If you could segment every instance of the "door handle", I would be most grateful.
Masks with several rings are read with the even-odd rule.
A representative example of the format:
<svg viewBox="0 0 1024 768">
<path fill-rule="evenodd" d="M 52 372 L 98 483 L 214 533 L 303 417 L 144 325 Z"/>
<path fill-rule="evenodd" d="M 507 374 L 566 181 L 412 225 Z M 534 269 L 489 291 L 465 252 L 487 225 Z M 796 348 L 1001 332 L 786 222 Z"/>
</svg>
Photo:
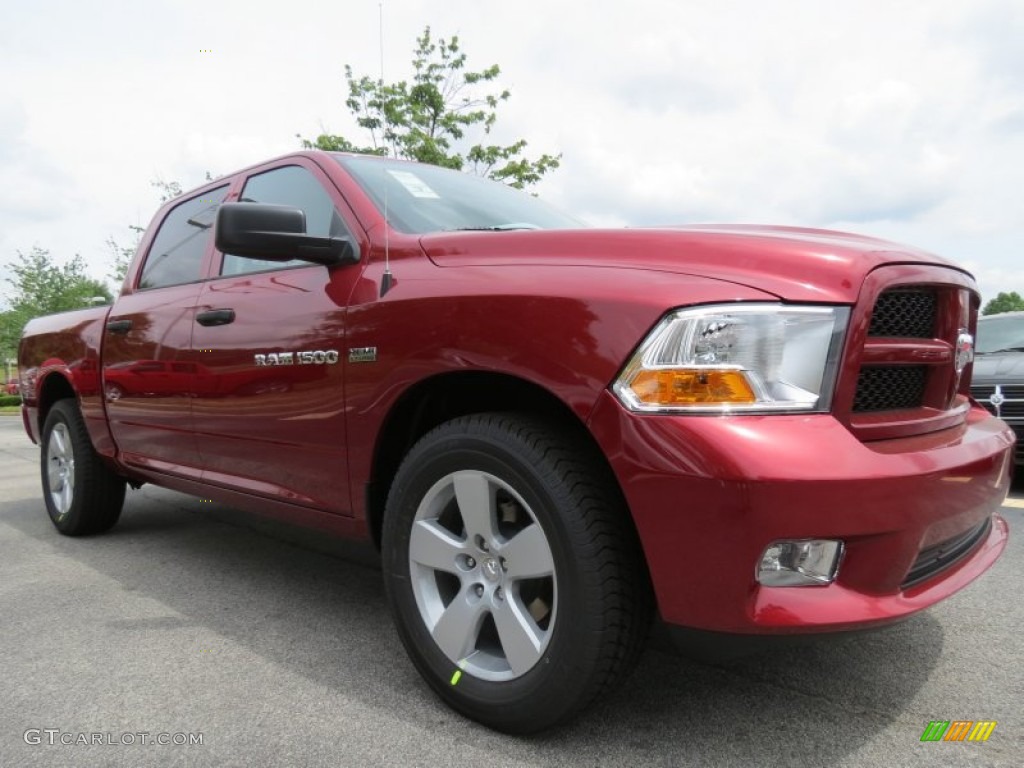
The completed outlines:
<svg viewBox="0 0 1024 768">
<path fill-rule="evenodd" d="M 111 333 L 123 334 L 131 330 L 133 323 L 131 319 L 119 319 L 106 322 L 106 329 Z"/>
<path fill-rule="evenodd" d="M 195 321 L 204 326 L 216 326 L 229 324 L 233 322 L 235 318 L 235 313 L 233 309 L 215 309 L 198 313 Z"/>
</svg>

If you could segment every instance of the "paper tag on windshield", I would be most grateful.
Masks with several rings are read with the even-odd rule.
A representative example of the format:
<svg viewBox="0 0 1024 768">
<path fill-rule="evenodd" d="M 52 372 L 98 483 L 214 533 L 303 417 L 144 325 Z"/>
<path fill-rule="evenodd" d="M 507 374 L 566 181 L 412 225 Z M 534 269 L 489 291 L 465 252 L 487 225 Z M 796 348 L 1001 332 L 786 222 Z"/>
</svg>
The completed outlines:
<svg viewBox="0 0 1024 768">
<path fill-rule="evenodd" d="M 388 173 L 395 179 L 413 196 L 417 198 L 422 198 L 439 199 L 439 197 L 429 186 L 413 173 L 407 171 L 393 170 L 388 169 Z"/>
</svg>

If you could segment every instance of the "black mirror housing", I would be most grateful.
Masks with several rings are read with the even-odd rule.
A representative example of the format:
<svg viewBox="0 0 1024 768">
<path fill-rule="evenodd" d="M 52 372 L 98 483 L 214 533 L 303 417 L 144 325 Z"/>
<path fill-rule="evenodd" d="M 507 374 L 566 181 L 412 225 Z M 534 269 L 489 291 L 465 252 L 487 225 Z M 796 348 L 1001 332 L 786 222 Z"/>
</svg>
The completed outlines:
<svg viewBox="0 0 1024 768">
<path fill-rule="evenodd" d="M 325 265 L 353 264 L 359 262 L 359 253 L 354 243 L 349 238 L 311 236 L 306 233 L 305 214 L 301 209 L 289 206 L 257 203 L 223 203 L 218 207 L 215 234 L 215 246 L 221 252 L 249 258 L 284 262 L 297 259 Z"/>
</svg>

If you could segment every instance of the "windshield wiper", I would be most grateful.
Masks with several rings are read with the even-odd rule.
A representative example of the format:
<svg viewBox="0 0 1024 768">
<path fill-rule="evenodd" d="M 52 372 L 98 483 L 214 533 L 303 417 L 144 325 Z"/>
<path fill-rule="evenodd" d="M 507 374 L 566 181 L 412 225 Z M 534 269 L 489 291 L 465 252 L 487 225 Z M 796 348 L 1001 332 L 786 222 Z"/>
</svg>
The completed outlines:
<svg viewBox="0 0 1024 768">
<path fill-rule="evenodd" d="M 512 223 L 488 226 L 474 226 L 462 227 L 446 230 L 444 231 L 502 231 L 525 230 L 538 230 L 541 228 L 536 225 L 524 222 L 522 223 Z"/>
</svg>

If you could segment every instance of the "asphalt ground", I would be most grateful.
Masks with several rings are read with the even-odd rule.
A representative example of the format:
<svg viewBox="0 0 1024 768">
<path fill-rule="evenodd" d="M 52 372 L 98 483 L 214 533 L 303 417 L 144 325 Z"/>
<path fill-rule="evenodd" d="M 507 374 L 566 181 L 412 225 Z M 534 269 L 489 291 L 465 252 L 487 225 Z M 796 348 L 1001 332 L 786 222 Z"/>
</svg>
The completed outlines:
<svg viewBox="0 0 1024 768">
<path fill-rule="evenodd" d="M 0 416 L 0 766 L 598 766 L 1021 766 L 1024 762 L 1024 667 L 1022 659 L 1024 548 L 1024 494 L 1019 484 L 1004 512 L 1012 527 L 1009 549 L 990 573 L 953 598 L 893 628 L 722 663 L 702 664 L 650 649 L 624 688 L 562 730 L 530 738 L 505 737 L 466 720 L 441 705 L 414 671 L 393 630 L 374 556 L 366 550 L 161 489 L 131 490 L 120 524 L 108 535 L 75 540 L 57 535 L 41 503 L 36 448 L 24 437 L 18 415 Z M 920 742 L 921 734 L 931 720 L 992 720 L 998 723 L 987 743 Z M 190 735 L 202 744 L 174 744 Z"/>
</svg>

